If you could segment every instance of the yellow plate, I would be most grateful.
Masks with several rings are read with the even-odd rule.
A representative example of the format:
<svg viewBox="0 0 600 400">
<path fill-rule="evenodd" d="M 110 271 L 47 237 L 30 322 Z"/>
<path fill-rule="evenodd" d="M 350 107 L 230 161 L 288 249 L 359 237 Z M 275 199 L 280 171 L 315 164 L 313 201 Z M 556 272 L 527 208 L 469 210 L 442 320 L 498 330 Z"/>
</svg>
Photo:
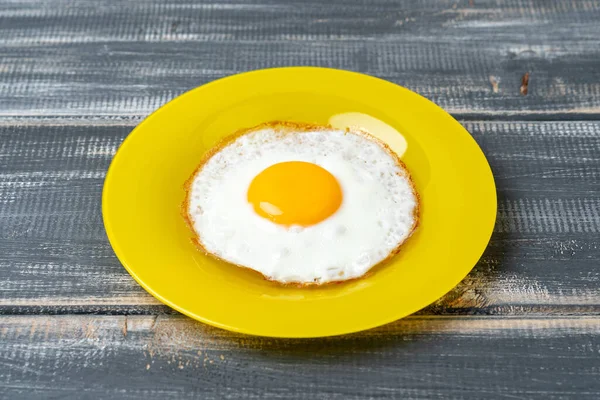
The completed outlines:
<svg viewBox="0 0 600 400">
<path fill-rule="evenodd" d="M 276 337 L 313 337 L 343 334 L 375 327 L 406 316 L 428 305 L 449 291 L 468 274 L 485 249 L 493 229 L 496 213 L 496 192 L 491 170 L 481 150 L 466 130 L 448 114 L 428 100 L 406 89 L 386 81 L 353 72 L 313 67 L 294 67 L 255 71 L 224 78 L 195 89 L 175 99 L 155 112 L 134 129 L 119 149 L 108 171 L 103 192 L 103 214 L 106 231 L 116 254 L 132 277 L 157 299 L 188 316 L 211 325 L 237 332 Z M 386 122 L 404 135 L 408 147 L 402 158 L 412 173 L 421 201 L 421 224 L 397 257 L 365 278 L 341 284 L 305 289 L 280 286 L 262 279 L 257 273 L 216 261 L 200 253 L 190 240 L 192 236 L 180 214 L 184 183 L 198 164 L 203 154 L 223 137 L 239 129 L 275 119 L 325 124 L 332 115 L 347 112 L 365 113 Z"/>
</svg>

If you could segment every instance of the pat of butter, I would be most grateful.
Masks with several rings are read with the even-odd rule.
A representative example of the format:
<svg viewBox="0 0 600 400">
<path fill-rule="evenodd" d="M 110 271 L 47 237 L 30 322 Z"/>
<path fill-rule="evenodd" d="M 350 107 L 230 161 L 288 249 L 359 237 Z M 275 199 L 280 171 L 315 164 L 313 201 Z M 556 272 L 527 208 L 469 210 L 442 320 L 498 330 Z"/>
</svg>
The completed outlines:
<svg viewBox="0 0 600 400">
<path fill-rule="evenodd" d="M 404 154 L 407 148 L 407 143 L 403 135 L 391 126 L 384 122 L 367 114 L 356 112 L 348 112 L 334 115 L 330 118 L 328 122 L 332 127 L 337 129 L 356 128 L 364 130 L 385 143 L 400 157 Z"/>
</svg>

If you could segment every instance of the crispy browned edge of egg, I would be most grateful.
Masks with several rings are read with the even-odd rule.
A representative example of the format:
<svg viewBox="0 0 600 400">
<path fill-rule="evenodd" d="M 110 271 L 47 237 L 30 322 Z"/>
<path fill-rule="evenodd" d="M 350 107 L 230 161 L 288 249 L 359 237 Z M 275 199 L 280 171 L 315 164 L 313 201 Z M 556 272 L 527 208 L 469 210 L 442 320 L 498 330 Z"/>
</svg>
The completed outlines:
<svg viewBox="0 0 600 400">
<path fill-rule="evenodd" d="M 359 134 L 379 144 L 394 159 L 396 163 L 403 171 L 409 182 L 416 200 L 416 204 L 413 210 L 413 218 L 414 222 L 407 237 L 392 250 L 385 259 L 374 265 L 361 276 L 346 279 L 323 282 L 282 282 L 268 277 L 260 272 L 246 266 L 230 262 L 208 251 L 204 246 L 193 226 L 192 218 L 189 213 L 189 198 L 191 194 L 191 187 L 194 179 L 206 162 L 218 152 L 242 136 L 261 129 L 271 128 L 282 134 L 301 133 L 325 129 L 334 130 L 330 125 L 322 125 L 283 121 L 272 121 L 252 127 L 240 129 L 231 135 L 223 139 L 210 149 L 202 158 L 199 164 L 184 184 L 185 197 L 181 207 L 182 216 L 193 234 L 191 240 L 204 254 L 225 263 L 249 270 L 262 276 L 265 280 L 285 286 L 306 287 L 322 286 L 343 283 L 363 278 L 371 274 L 374 269 L 386 263 L 397 254 L 402 246 L 412 235 L 420 223 L 420 198 L 411 175 L 405 164 L 400 159 L 398 155 L 384 142 L 363 130 L 346 128 L 346 132 Z M 285 131 L 293 129 L 293 131 Z"/>
</svg>

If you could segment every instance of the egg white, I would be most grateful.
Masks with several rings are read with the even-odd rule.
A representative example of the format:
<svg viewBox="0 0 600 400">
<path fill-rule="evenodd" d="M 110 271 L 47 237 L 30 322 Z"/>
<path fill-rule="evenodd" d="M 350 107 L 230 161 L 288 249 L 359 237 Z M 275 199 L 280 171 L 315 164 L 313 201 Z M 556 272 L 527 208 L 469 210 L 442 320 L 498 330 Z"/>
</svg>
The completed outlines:
<svg viewBox="0 0 600 400">
<path fill-rule="evenodd" d="M 262 126 L 246 132 L 214 153 L 197 171 L 189 186 L 187 209 L 188 217 L 200 245 L 209 253 L 231 263 L 258 271 L 269 279 L 284 283 L 317 284 L 360 277 L 395 251 L 410 236 L 417 224 L 418 199 L 408 173 L 393 155 L 379 143 L 362 134 L 323 127 L 308 129 L 288 124 Z M 338 181 L 342 189 L 343 199 L 340 208 L 324 221 L 308 227 L 278 225 L 258 215 L 247 200 L 248 188 L 254 177 L 269 166 L 286 161 L 302 161 L 314 163 L 329 171 Z"/>
</svg>

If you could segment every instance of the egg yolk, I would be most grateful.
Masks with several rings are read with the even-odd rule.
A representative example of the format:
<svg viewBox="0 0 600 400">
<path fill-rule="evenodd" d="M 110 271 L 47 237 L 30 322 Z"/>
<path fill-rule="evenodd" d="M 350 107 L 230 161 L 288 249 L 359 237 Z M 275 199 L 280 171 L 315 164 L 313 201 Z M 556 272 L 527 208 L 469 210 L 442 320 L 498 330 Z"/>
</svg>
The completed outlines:
<svg viewBox="0 0 600 400">
<path fill-rule="evenodd" d="M 272 165 L 261 172 L 254 178 L 249 187 L 247 197 L 257 214 L 278 224 L 308 226 L 321 222 L 330 216 L 340 207 L 342 200 L 342 190 L 336 178 L 326 170 L 319 166 L 311 163 L 298 161 L 290 161 Z"/>
</svg>

